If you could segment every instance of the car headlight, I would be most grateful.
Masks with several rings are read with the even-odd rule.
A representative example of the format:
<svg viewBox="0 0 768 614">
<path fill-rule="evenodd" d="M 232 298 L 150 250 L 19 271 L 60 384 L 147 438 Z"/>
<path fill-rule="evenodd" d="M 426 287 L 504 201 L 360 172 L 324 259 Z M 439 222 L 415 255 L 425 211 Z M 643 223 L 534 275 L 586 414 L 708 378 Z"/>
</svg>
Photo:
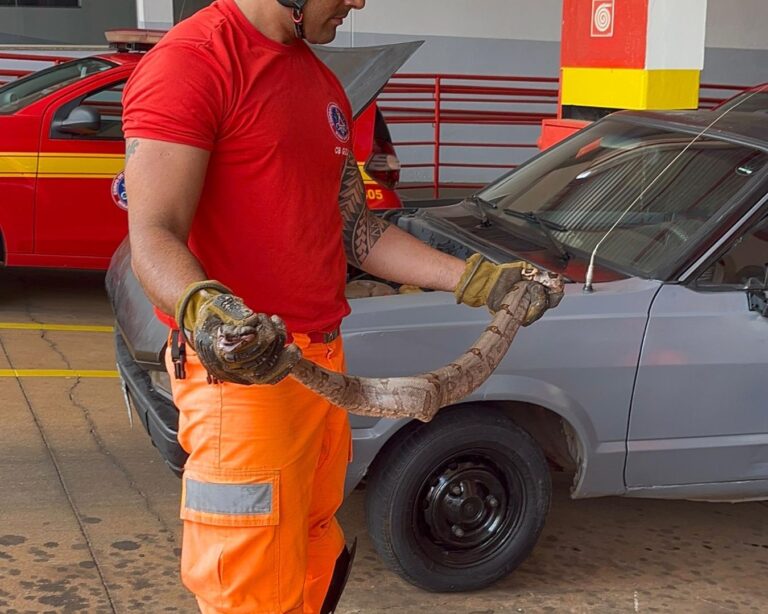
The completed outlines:
<svg viewBox="0 0 768 614">
<path fill-rule="evenodd" d="M 169 374 L 165 371 L 153 370 L 149 372 L 149 373 L 152 386 L 158 393 L 172 401 L 171 383 Z"/>
</svg>

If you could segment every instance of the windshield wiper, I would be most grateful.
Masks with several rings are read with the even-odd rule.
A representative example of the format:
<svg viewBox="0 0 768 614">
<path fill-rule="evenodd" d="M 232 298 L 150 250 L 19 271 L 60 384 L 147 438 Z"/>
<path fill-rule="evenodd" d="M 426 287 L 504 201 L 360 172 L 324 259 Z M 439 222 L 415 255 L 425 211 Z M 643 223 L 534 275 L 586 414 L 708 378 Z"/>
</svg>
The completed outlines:
<svg viewBox="0 0 768 614">
<path fill-rule="evenodd" d="M 482 198 L 477 195 L 470 195 L 463 200 L 458 204 L 465 206 L 473 206 L 475 211 L 477 211 L 480 215 L 481 222 L 482 226 L 487 227 L 492 225 L 488 216 L 487 210 L 492 209 L 496 210 L 497 206 L 493 203 Z"/>
<path fill-rule="evenodd" d="M 524 220 L 532 224 L 538 225 L 547 239 L 555 250 L 559 258 L 566 263 L 573 257 L 565 248 L 562 242 L 557 239 L 551 232 L 550 227 L 561 232 L 567 230 L 567 228 L 549 220 L 544 220 L 533 212 L 522 212 L 514 210 L 505 209 L 504 214 Z"/>
</svg>

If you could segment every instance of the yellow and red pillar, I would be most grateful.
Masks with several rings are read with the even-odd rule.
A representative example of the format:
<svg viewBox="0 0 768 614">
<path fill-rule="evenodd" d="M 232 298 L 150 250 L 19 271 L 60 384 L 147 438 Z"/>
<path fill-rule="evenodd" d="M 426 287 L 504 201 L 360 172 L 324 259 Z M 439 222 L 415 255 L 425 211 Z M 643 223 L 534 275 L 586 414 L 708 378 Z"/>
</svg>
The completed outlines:
<svg viewBox="0 0 768 614">
<path fill-rule="evenodd" d="M 694 109 L 698 107 L 700 74 L 704 58 L 707 0 L 564 0 L 561 61 L 561 117 L 567 119 L 595 120 L 617 109 L 649 110 L 672 109 Z"/>
</svg>

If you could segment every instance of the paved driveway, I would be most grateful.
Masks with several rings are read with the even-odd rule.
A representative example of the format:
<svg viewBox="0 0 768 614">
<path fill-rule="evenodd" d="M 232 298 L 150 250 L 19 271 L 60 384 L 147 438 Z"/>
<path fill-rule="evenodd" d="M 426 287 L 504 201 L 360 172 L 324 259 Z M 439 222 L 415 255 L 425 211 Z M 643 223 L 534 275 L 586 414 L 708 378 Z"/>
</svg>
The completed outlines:
<svg viewBox="0 0 768 614">
<path fill-rule="evenodd" d="M 114 370 L 110 317 L 101 274 L 0 271 L 0 514 L 0 613 L 195 612 L 194 601 L 181 586 L 178 578 L 179 526 L 176 508 L 181 483 L 166 470 L 139 424 L 131 430 Z M 363 491 L 354 491 L 340 514 L 348 533 L 360 536 L 358 559 L 339 612 L 345 614 L 441 612 L 481 614 L 539 612 L 768 612 L 768 506 L 762 503 L 718 504 L 610 499 L 570 501 L 566 476 L 556 476 L 553 508 L 541 540 L 532 557 L 512 576 L 486 591 L 461 595 L 435 595 L 415 589 L 384 569 L 364 534 Z"/>
</svg>

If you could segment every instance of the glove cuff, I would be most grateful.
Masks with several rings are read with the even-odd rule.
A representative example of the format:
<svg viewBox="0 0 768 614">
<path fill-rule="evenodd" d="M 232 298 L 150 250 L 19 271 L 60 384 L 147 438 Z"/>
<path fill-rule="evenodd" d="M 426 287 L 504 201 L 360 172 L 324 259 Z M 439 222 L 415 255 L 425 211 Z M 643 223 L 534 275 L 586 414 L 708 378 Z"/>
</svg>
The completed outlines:
<svg viewBox="0 0 768 614">
<path fill-rule="evenodd" d="M 485 304 L 489 293 L 498 274 L 496 265 L 485 259 L 484 255 L 475 253 L 467 260 L 465 269 L 454 291 L 457 303 L 463 303 L 473 307 L 479 307 Z"/>
<path fill-rule="evenodd" d="M 194 330 L 196 323 L 196 319 L 201 303 L 206 299 L 221 294 L 231 294 L 231 290 L 216 280 L 203 280 L 205 281 L 194 282 L 187 287 L 176 305 L 175 314 L 175 319 L 183 337 L 187 343 L 191 343 L 186 334 L 186 330 Z"/>
</svg>

